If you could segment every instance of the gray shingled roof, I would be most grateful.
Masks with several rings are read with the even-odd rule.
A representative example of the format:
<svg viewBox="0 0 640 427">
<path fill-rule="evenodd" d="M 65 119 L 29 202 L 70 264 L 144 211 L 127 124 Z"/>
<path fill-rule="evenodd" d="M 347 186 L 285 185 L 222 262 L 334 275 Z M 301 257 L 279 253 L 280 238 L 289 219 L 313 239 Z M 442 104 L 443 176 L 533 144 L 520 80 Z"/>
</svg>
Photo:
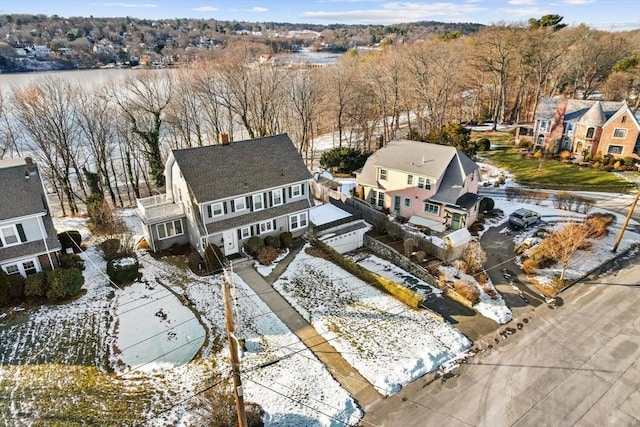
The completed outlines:
<svg viewBox="0 0 640 427">
<path fill-rule="evenodd" d="M 7 220 L 12 218 L 47 212 L 44 193 L 40 176 L 35 172 L 26 176 L 26 168 L 24 164 L 18 166 L 4 167 L 0 168 L 0 202 L 0 221 Z"/>
<path fill-rule="evenodd" d="M 304 163 L 301 156 L 287 134 L 235 142 L 226 145 L 216 145 L 172 151 L 175 159 L 196 200 L 201 203 L 248 193 L 310 179 L 311 175 Z"/>
<path fill-rule="evenodd" d="M 564 115 L 564 121 L 567 122 L 577 121 L 591 109 L 595 103 L 599 103 L 606 118 L 610 117 L 625 103 L 622 102 L 586 100 L 568 99 Z M 550 120 L 554 119 L 557 111 L 558 105 L 561 100 L 560 98 L 542 98 L 536 110 L 535 115 L 536 119 Z"/>
<path fill-rule="evenodd" d="M 555 116 L 557 110 L 558 104 L 560 100 L 556 98 L 542 98 L 539 103 L 536 109 L 535 116 L 536 119 L 548 120 L 552 120 Z"/>
<path fill-rule="evenodd" d="M 53 222 L 50 216 L 48 214 L 42 218 L 47 236 L 46 240 L 47 246 L 45 247 L 43 240 L 32 241 L 12 246 L 0 248 L 0 260 L 6 260 L 23 257 L 29 255 L 42 254 L 48 251 L 53 252 L 61 250 L 62 248 L 54 227 Z"/>
<path fill-rule="evenodd" d="M 466 175 L 477 169 L 477 165 L 463 153 L 458 152 L 455 147 L 402 139 L 391 141 L 385 146 L 370 156 L 358 177 L 358 182 L 372 186 L 378 186 L 376 171 L 377 166 L 438 179 L 443 175 L 453 161 L 456 168 L 459 179 L 462 180 L 462 173 Z"/>
</svg>

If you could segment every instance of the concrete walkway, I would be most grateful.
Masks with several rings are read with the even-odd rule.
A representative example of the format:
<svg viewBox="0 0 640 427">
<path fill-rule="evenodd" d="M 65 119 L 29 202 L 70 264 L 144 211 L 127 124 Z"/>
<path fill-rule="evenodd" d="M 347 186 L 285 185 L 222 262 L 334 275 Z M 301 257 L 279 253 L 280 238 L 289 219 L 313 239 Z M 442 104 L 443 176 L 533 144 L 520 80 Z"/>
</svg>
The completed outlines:
<svg viewBox="0 0 640 427">
<path fill-rule="evenodd" d="M 340 355 L 333 346 L 324 339 L 278 292 L 274 292 L 272 284 L 286 268 L 291 261 L 301 249 L 304 241 L 295 245 L 286 258 L 281 261 L 268 278 L 264 278 L 254 269 L 252 260 L 243 260 L 234 262 L 234 270 L 253 290 L 261 299 L 278 317 L 315 355 L 326 367 L 333 376 L 350 394 L 364 410 L 370 405 L 383 397 L 375 390 L 373 386 Z"/>
</svg>

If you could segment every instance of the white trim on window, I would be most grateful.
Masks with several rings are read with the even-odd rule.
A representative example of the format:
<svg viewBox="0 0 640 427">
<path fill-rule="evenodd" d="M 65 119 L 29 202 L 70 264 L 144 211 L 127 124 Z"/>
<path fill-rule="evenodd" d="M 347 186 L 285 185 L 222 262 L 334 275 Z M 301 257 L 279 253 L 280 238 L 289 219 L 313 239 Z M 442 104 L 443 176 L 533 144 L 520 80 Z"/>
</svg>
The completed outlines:
<svg viewBox="0 0 640 427">
<path fill-rule="evenodd" d="M 257 211 L 265 209 L 264 208 L 264 204 L 263 193 L 258 193 L 260 194 L 256 194 L 252 195 L 253 211 Z"/>
<path fill-rule="evenodd" d="M 620 145 L 614 145 L 612 144 L 607 146 L 607 154 L 621 155 L 624 149 L 624 146 Z"/>
<path fill-rule="evenodd" d="M 266 221 L 259 224 L 260 228 L 260 233 L 263 233 L 268 232 L 273 230 L 273 224 L 272 220 L 268 220 L 270 221 Z"/>
<path fill-rule="evenodd" d="M 623 128 L 615 128 L 613 132 L 613 136 L 612 137 L 616 139 L 625 139 L 627 134 L 627 129 Z"/>
<path fill-rule="evenodd" d="M 404 198 L 404 206 L 406 207 L 410 207 L 411 205 L 411 199 L 409 198 Z"/>
<path fill-rule="evenodd" d="M 4 247 L 17 245 L 21 243 L 20 236 L 18 232 L 17 228 L 15 224 L 11 224 L 6 226 L 0 227 L 0 239 Z"/>
<path fill-rule="evenodd" d="M 20 272 L 19 268 L 17 264 L 12 264 L 10 265 L 6 265 L 2 267 L 4 271 L 7 275 L 20 274 Z"/>
<path fill-rule="evenodd" d="M 293 231 L 303 228 L 306 228 L 308 224 L 308 219 L 307 212 L 300 212 L 302 213 L 291 215 L 290 214 L 289 220 L 290 230 Z"/>
<path fill-rule="evenodd" d="M 410 174 L 408 175 L 407 176 L 407 185 L 413 185 L 413 180 L 414 176 Z"/>
<path fill-rule="evenodd" d="M 12 275 L 19 274 L 24 277 L 30 274 L 36 273 L 41 271 L 41 267 L 37 259 L 38 258 L 28 258 L 20 261 L 14 264 L 8 264 L 1 267 L 7 275 Z"/>
<path fill-rule="evenodd" d="M 291 187 L 291 191 L 292 197 L 299 197 L 301 194 L 302 196 L 302 188 L 301 184 L 296 184 Z"/>
<path fill-rule="evenodd" d="M 242 228 L 241 229 L 241 238 L 243 239 L 251 237 L 251 231 L 250 227 L 244 227 Z"/>
<path fill-rule="evenodd" d="M 388 178 L 388 173 L 387 169 L 381 169 L 383 168 L 379 169 L 379 180 L 384 181 L 386 181 Z"/>
<path fill-rule="evenodd" d="M 283 204 L 283 196 L 282 189 L 276 189 L 278 190 L 273 190 L 271 191 L 272 197 L 272 206 L 279 206 Z"/>
<path fill-rule="evenodd" d="M 162 240 L 176 236 L 184 234 L 184 231 L 181 219 L 177 219 L 169 222 L 161 223 L 156 225 L 156 228 L 158 236 L 158 240 Z"/>
<path fill-rule="evenodd" d="M 238 198 L 234 199 L 234 209 L 236 212 L 241 211 L 243 211 L 247 209 L 246 201 L 245 197 L 240 197 L 242 198 Z"/>
<path fill-rule="evenodd" d="M 223 202 L 218 202 L 211 204 L 210 214 L 212 215 L 209 217 L 214 217 L 223 216 L 224 214 L 224 209 Z"/>
</svg>

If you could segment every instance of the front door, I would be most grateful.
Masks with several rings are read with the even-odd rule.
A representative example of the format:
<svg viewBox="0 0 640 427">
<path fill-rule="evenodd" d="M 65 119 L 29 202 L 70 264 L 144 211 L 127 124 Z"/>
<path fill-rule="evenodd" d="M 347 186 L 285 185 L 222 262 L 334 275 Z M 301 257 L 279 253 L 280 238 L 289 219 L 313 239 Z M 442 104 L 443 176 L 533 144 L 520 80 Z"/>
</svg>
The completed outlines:
<svg viewBox="0 0 640 427">
<path fill-rule="evenodd" d="M 394 210 L 397 214 L 398 213 L 400 212 L 401 204 L 401 197 L 397 195 L 395 195 L 394 198 Z"/>
<path fill-rule="evenodd" d="M 451 226 L 451 228 L 456 230 L 461 228 L 464 226 L 463 215 L 456 213 L 452 213 L 451 222 L 450 228 Z"/>
<path fill-rule="evenodd" d="M 238 252 L 238 248 L 237 235 L 235 230 L 228 230 L 223 233 L 224 247 L 224 251 L 225 255 L 229 255 L 234 254 Z"/>
</svg>

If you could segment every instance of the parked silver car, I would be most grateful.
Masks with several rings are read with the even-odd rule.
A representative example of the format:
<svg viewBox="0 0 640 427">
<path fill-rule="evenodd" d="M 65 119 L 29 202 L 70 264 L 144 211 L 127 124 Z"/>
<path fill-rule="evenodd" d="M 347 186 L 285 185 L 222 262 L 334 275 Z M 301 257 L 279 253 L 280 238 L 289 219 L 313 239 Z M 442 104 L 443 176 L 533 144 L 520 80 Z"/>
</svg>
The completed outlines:
<svg viewBox="0 0 640 427">
<path fill-rule="evenodd" d="M 521 228 L 526 228 L 539 222 L 540 218 L 539 214 L 537 212 L 526 209 L 518 209 L 509 216 L 509 223 L 513 226 Z"/>
</svg>

